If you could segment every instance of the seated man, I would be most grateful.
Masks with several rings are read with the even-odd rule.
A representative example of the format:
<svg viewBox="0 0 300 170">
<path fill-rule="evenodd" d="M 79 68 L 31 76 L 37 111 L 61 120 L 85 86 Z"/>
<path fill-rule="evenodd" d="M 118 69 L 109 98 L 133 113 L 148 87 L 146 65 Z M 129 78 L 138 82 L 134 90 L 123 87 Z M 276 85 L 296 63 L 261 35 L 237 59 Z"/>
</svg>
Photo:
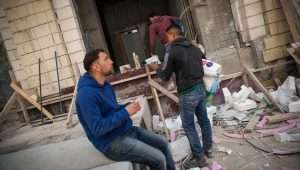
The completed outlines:
<svg viewBox="0 0 300 170">
<path fill-rule="evenodd" d="M 88 138 L 94 146 L 106 156 L 111 159 L 117 161 L 129 161 L 144 164 L 150 166 L 151 170 L 175 170 L 175 165 L 166 140 L 162 137 L 152 132 L 150 132 L 139 127 L 133 127 L 131 118 L 129 117 L 135 114 L 140 110 L 140 106 L 138 102 L 133 102 L 127 105 L 119 105 L 116 100 L 115 92 L 111 85 L 105 81 L 107 76 L 112 73 L 113 66 L 113 62 L 104 51 L 100 49 L 90 51 L 86 54 L 83 63 L 87 72 L 80 78 L 78 86 L 78 93 L 76 99 L 76 108 L 78 113 L 78 117 L 83 128 Z"/>
</svg>

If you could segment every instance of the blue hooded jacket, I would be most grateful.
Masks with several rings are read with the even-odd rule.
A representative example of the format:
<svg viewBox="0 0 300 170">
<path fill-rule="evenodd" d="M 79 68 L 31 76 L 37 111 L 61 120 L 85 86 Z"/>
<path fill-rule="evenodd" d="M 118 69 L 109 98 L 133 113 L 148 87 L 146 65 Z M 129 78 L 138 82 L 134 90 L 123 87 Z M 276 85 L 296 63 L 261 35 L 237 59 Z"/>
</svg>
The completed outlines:
<svg viewBox="0 0 300 170">
<path fill-rule="evenodd" d="M 118 136 L 123 135 L 126 131 L 132 127 L 132 122 L 127 111 L 124 106 L 117 103 L 115 94 L 114 90 L 110 84 L 106 82 L 102 85 L 101 85 L 92 77 L 86 72 L 80 79 L 78 83 L 78 91 L 76 99 L 76 107 L 79 120 L 88 138 L 97 149 L 102 152 L 106 153 L 108 147 L 111 142 Z"/>
</svg>

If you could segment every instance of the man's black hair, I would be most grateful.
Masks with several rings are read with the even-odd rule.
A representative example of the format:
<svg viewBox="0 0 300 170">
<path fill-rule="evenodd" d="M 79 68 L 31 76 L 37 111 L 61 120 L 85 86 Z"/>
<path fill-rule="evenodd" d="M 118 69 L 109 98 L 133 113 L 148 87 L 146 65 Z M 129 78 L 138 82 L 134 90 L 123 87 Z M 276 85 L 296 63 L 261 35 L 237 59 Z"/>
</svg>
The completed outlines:
<svg viewBox="0 0 300 170">
<path fill-rule="evenodd" d="M 167 26 L 166 32 L 168 32 L 173 29 L 175 30 L 177 35 L 181 35 L 182 37 L 183 33 L 180 26 L 176 24 L 174 24 L 172 23 L 168 28 Z"/>
<path fill-rule="evenodd" d="M 83 61 L 84 67 L 87 72 L 89 72 L 90 68 L 94 61 L 96 61 L 98 59 L 100 51 L 101 52 L 106 52 L 102 49 L 96 49 L 92 50 L 86 53 L 86 54 Z"/>
</svg>

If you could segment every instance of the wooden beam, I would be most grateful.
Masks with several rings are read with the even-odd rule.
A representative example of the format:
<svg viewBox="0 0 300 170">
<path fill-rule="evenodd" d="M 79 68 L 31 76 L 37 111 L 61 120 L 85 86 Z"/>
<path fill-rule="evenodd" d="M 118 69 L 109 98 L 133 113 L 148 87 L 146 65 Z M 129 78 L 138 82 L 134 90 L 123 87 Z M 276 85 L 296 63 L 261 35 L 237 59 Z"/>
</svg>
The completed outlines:
<svg viewBox="0 0 300 170">
<path fill-rule="evenodd" d="M 14 89 L 16 93 L 17 93 L 26 100 L 33 105 L 39 110 L 43 112 L 42 113 L 50 119 L 52 120 L 53 119 L 53 115 L 38 103 L 27 94 L 25 93 L 27 92 L 25 92 L 13 82 L 10 85 L 10 87 Z"/>
<path fill-rule="evenodd" d="M 248 123 L 246 127 L 245 126 L 244 131 L 245 133 L 252 132 L 252 130 L 254 130 L 256 123 L 259 121 L 260 117 L 255 114 L 257 113 L 255 113 Z"/>
<path fill-rule="evenodd" d="M 174 101 L 174 102 L 179 103 L 179 100 L 177 96 L 176 96 L 165 88 L 158 83 L 151 79 L 148 83 L 153 87 L 168 97 Z"/>
<path fill-rule="evenodd" d="M 279 113 L 281 114 L 277 114 L 272 116 L 266 116 L 267 122 L 268 123 L 276 123 L 281 122 L 286 120 L 295 119 L 300 117 L 300 114 L 298 113 Z"/>
<path fill-rule="evenodd" d="M 30 120 L 29 115 L 28 113 L 25 105 L 19 94 L 16 93 L 16 95 L 17 101 L 23 113 L 24 119 L 27 124 L 30 124 Z M 9 70 L 9 75 L 11 79 L 11 81 L 16 83 L 17 81 L 15 76 L 12 70 Z"/>
<path fill-rule="evenodd" d="M 80 71 L 78 64 L 79 63 L 75 63 L 76 76 L 77 78 L 76 77 L 76 82 L 74 90 L 72 99 L 70 105 L 68 112 L 67 120 L 67 124 L 66 122 L 67 128 L 75 127 L 73 126 L 72 125 L 72 120 L 73 116 L 74 112 L 73 114 L 73 110 L 75 103 L 75 101 L 77 93 L 78 86 L 79 80 L 81 76 Z"/>
<path fill-rule="evenodd" d="M 163 122 L 164 128 L 166 135 L 167 139 L 169 140 L 170 138 L 169 131 L 168 131 L 165 119 L 161 105 L 158 94 L 155 88 L 154 88 L 150 86 L 151 90 L 155 100 L 159 113 L 160 116 Z M 152 80 L 151 75 L 149 69 L 150 68 L 146 65 L 145 64 L 146 73 L 149 81 Z"/>
<path fill-rule="evenodd" d="M 244 70 L 249 76 L 249 77 L 257 86 L 266 96 L 281 112 L 284 112 L 280 105 L 275 100 L 269 93 L 267 90 L 257 78 L 252 71 L 249 70 L 246 65 L 243 65 L 244 69 Z"/>
<path fill-rule="evenodd" d="M 298 65 L 300 65 L 300 56 L 297 56 L 295 53 L 295 49 L 293 48 L 287 48 L 288 53 L 291 55 Z"/>
<path fill-rule="evenodd" d="M 2 110 L 0 114 L 0 118 L 5 116 L 7 113 L 9 109 L 14 103 L 16 100 L 17 96 L 16 92 L 13 92 L 13 93 L 9 98 Z M 2 120 L 1 118 L 0 121 Z"/>
</svg>

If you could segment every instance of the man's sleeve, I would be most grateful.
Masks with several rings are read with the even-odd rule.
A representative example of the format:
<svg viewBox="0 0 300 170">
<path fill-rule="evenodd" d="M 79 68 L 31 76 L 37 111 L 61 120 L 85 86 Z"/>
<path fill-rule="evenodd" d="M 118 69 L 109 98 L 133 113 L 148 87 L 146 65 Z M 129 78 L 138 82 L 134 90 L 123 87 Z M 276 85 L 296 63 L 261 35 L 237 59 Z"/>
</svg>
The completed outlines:
<svg viewBox="0 0 300 170">
<path fill-rule="evenodd" d="M 172 74 L 174 71 L 174 54 L 173 56 L 171 52 L 170 54 L 165 56 L 165 60 L 161 69 L 159 70 L 158 71 L 158 75 L 162 80 L 167 81 L 171 78 Z"/>
<path fill-rule="evenodd" d="M 127 121 L 129 119 L 129 115 L 125 108 L 119 109 L 107 114 L 109 116 L 105 117 L 104 118 L 100 108 L 102 106 L 98 104 L 96 96 L 92 94 L 85 93 L 81 93 L 81 97 L 79 98 L 78 99 L 78 103 L 81 111 L 82 117 L 86 123 L 90 131 L 96 136 L 102 136 L 110 132 L 116 128 L 117 128 Z"/>
</svg>

